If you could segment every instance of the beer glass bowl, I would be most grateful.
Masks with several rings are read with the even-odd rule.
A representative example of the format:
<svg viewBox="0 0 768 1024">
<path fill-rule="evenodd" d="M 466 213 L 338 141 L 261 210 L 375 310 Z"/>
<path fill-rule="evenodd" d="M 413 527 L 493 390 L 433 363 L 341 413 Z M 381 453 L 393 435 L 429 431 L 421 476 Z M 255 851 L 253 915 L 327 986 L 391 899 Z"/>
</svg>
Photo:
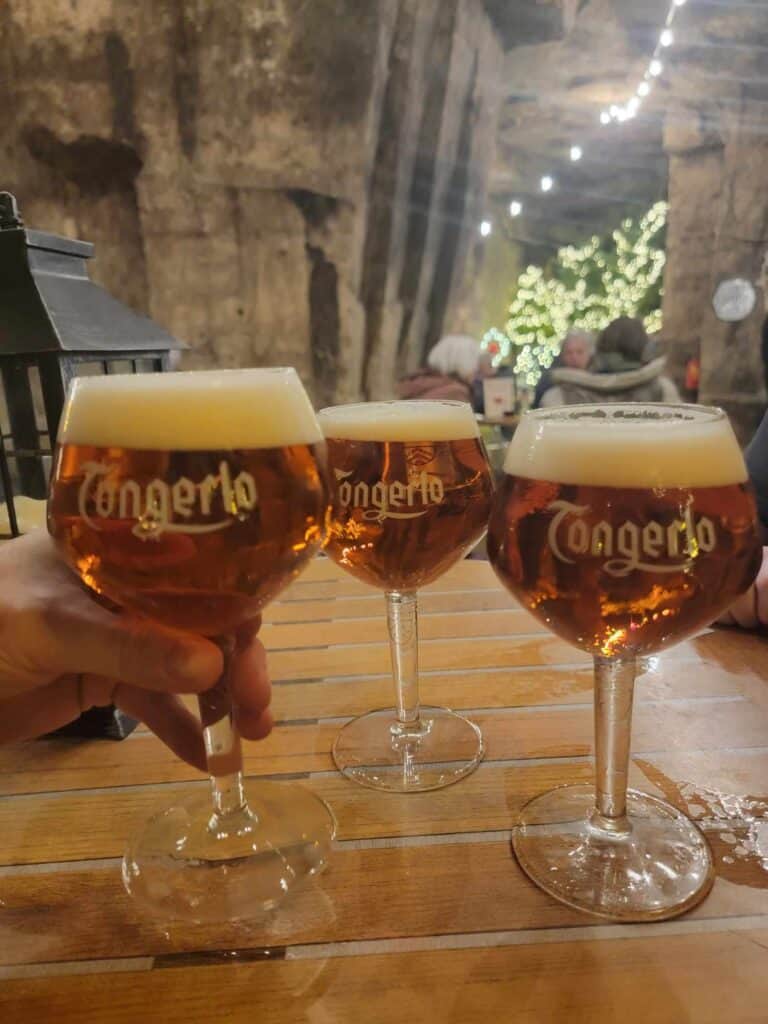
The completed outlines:
<svg viewBox="0 0 768 1024">
<path fill-rule="evenodd" d="M 486 531 L 492 488 L 490 471 L 471 406 L 461 402 L 402 401 L 348 405 L 322 410 L 318 415 L 326 437 L 331 495 L 331 513 L 326 546 L 327 554 L 353 576 L 384 591 L 397 707 L 372 711 L 348 723 L 337 736 L 332 753 L 341 773 L 356 782 L 375 789 L 406 793 L 441 788 L 457 781 L 476 768 L 484 753 L 478 726 L 444 707 L 420 707 L 418 693 L 417 589 L 436 579 L 467 553 Z"/>
<path fill-rule="evenodd" d="M 761 561 L 755 509 L 743 458 L 725 413 L 718 409 L 680 405 L 631 405 L 563 407 L 526 414 L 511 442 L 489 525 L 488 554 L 500 579 L 547 628 L 594 656 L 596 784 L 564 786 L 535 798 L 524 807 L 512 835 L 518 862 L 536 884 L 566 904 L 609 918 L 636 921 L 662 919 L 684 912 L 705 897 L 715 877 L 708 846 L 701 832 L 680 811 L 656 798 L 627 788 L 633 691 L 637 661 L 685 638 L 715 619 L 752 582 Z"/>
<path fill-rule="evenodd" d="M 151 819 L 131 842 L 123 860 L 123 879 L 129 892 L 166 920 L 209 921 L 249 918 L 275 907 L 299 881 L 323 868 L 334 833 L 334 819 L 324 803 L 298 784 L 243 781 L 241 744 L 232 719 L 227 672 L 238 628 L 253 618 L 306 565 L 322 544 L 327 505 L 326 487 L 317 462 L 323 446 L 321 431 L 303 387 L 292 368 L 83 378 L 72 382 L 60 429 L 48 509 L 49 529 L 66 561 L 92 591 L 121 608 L 166 625 L 207 635 L 218 643 L 224 655 L 224 676 L 199 701 L 212 793 L 193 792 Z"/>
</svg>

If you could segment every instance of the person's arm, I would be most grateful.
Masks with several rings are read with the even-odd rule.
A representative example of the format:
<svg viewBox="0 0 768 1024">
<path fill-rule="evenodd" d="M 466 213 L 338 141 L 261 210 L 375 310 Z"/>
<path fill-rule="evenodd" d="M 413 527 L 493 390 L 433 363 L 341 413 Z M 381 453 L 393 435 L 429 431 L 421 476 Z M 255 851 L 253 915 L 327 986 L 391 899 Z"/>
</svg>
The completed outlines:
<svg viewBox="0 0 768 1024">
<path fill-rule="evenodd" d="M 747 629 L 755 629 L 768 626 L 768 548 L 764 547 L 762 565 L 754 582 L 746 593 L 740 596 L 718 620 L 718 624 L 737 626 Z"/>
<path fill-rule="evenodd" d="M 662 375 L 659 379 L 662 392 L 661 401 L 667 403 L 680 403 L 682 400 L 676 384 L 669 378 Z"/>
<path fill-rule="evenodd" d="M 201 693 L 215 684 L 223 669 L 221 650 L 211 641 L 197 635 L 163 627 L 143 618 L 109 612 L 94 600 L 70 570 L 59 559 L 51 539 L 40 531 L 0 545 L 0 742 L 29 739 L 51 731 L 71 721 L 90 707 L 113 704 L 145 722 L 175 753 L 204 771 L 206 762 L 200 723 L 179 699 L 178 693 Z M 258 740 L 271 730 L 270 691 L 264 648 L 255 636 L 259 622 L 247 623 L 239 633 L 230 678 L 236 724 L 243 737 Z"/>
</svg>

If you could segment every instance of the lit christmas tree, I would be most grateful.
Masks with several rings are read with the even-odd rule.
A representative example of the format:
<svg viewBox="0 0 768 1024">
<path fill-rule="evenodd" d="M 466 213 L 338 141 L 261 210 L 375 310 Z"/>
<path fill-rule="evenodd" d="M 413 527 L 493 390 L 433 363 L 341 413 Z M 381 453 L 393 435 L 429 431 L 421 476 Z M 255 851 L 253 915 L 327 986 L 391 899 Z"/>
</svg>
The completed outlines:
<svg viewBox="0 0 768 1024">
<path fill-rule="evenodd" d="M 534 386 L 544 369 L 550 367 L 559 352 L 562 339 L 570 327 L 580 327 L 598 332 L 618 316 L 640 317 L 649 333 L 660 330 L 663 271 L 665 263 L 664 238 L 667 204 L 659 201 L 639 220 L 627 219 L 607 238 L 593 237 L 582 247 L 568 246 L 560 249 L 549 267 L 530 266 L 519 276 L 505 329 L 491 328 L 483 337 L 483 346 L 494 354 L 498 363 L 510 364 L 523 385 Z"/>
</svg>

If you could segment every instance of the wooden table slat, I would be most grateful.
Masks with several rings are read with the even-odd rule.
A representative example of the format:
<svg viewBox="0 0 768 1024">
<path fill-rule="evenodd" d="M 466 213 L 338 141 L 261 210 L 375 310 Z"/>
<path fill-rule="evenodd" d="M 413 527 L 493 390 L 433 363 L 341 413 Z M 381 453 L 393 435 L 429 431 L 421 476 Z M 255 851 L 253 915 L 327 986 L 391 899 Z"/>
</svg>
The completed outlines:
<svg viewBox="0 0 768 1024">
<path fill-rule="evenodd" d="M 283 916 L 265 924 L 183 927 L 153 922 L 141 914 L 125 894 L 113 864 L 64 871 L 45 871 L 1 875 L 4 907 L 0 923 L 0 965 L 56 959 L 66 961 L 165 955 L 198 950 L 280 948 L 317 943 L 336 943 L 573 927 L 598 928 L 601 922 L 553 901 L 530 883 L 517 868 L 507 839 L 481 842 L 452 842 L 337 850 L 332 870 L 294 900 Z M 764 917 L 768 928 L 768 879 L 761 889 L 743 884 L 756 865 L 741 861 L 738 872 L 723 859 L 730 848 L 714 835 L 717 861 L 721 876 L 711 896 L 691 915 L 690 920 L 714 921 L 721 918 Z M 25 932 L 23 921 L 35 921 L 35 928 Z"/>
<path fill-rule="evenodd" d="M 372 591 L 369 595 L 341 596 L 330 599 L 322 599 L 276 602 L 265 610 L 264 623 L 311 623 L 363 619 L 384 616 L 384 603 L 382 595 Z M 444 593 L 424 592 L 419 595 L 418 605 L 420 621 L 424 621 L 434 614 L 476 611 L 515 610 L 519 607 L 506 591 L 498 589 L 477 589 Z"/>
<path fill-rule="evenodd" d="M 388 643 L 387 630 L 384 609 L 377 604 L 370 612 L 372 617 L 349 620 L 340 618 L 320 623 L 298 623 L 278 624 L 268 623 L 262 628 L 261 637 L 267 649 L 274 651 L 308 647 L 307 638 L 322 640 L 326 647 L 341 644 L 367 644 Z M 471 634 L 473 638 L 538 634 L 549 636 L 544 626 L 523 608 L 495 611 L 478 611 L 463 609 L 450 614 L 436 614 L 421 617 L 419 624 L 419 640 L 455 639 L 459 632 L 463 635 Z"/>
<path fill-rule="evenodd" d="M 27 1022 L 54 1020 L 60 1024 L 188 1024 L 202 1018 L 214 1022 L 277 1024 L 352 1022 L 371 1024 L 402 1024 L 403 1019 L 451 1024 L 486 1024 L 489 1019 L 535 1024 L 563 1021 L 569 1024 L 626 1024 L 641 1007 L 643 1024 L 720 1024 L 724 1021 L 763 1024 L 768 997 L 768 974 L 765 969 L 768 928 L 712 934 L 658 934 L 607 941 L 560 941 L 543 944 L 516 944 L 490 948 L 430 951 L 135 972 L 31 979 L 6 982 L 0 990 L 0 1006 L 9 1018 Z"/>
<path fill-rule="evenodd" d="M 585 708 L 580 714 L 584 742 L 559 741 L 559 757 L 546 756 L 561 733 L 574 731 L 575 714 L 565 714 L 559 726 L 546 715 L 531 716 L 531 724 L 551 730 L 552 739 L 539 738 L 539 746 L 528 746 L 535 763 L 485 764 L 461 785 L 433 793 L 411 795 L 405 807 L 399 795 L 355 788 L 332 771 L 329 756 L 323 762 L 328 771 L 307 778 L 304 784 L 330 802 L 337 817 L 339 839 L 368 839 L 388 836 L 433 835 L 509 828 L 517 811 L 532 796 L 554 786 L 591 778 L 591 769 L 586 757 L 590 750 L 588 713 Z M 0 865 L 120 856 L 129 833 L 145 818 L 188 790 L 188 785 L 207 785 L 197 774 L 194 781 L 157 786 L 128 784 L 126 788 L 79 790 L 68 793 L 13 796 L 0 803 L 0 832 L 5 838 L 0 849 Z M 661 755 L 644 752 L 642 747 L 657 750 L 662 739 L 657 729 L 662 722 L 672 734 L 679 727 L 691 730 L 687 743 L 681 743 L 675 756 L 708 756 L 712 744 L 706 740 L 712 727 L 708 717 L 697 720 L 679 711 L 675 717 L 657 712 L 646 720 L 644 742 L 635 742 L 635 759 L 657 764 Z M 524 722 L 520 729 L 521 742 L 532 742 Z M 749 718 L 734 716 L 734 732 Z M 747 757 L 754 744 L 745 743 Z M 492 733 L 486 726 L 490 746 Z"/>
</svg>

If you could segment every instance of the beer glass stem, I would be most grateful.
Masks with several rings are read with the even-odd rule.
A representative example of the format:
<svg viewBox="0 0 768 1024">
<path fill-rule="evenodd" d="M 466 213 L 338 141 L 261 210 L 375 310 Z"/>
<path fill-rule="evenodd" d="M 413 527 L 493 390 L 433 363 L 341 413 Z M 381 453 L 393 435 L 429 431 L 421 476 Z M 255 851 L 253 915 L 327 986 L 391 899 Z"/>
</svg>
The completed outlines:
<svg viewBox="0 0 768 1024">
<path fill-rule="evenodd" d="M 224 668 L 220 678 L 213 688 L 200 695 L 198 699 L 208 766 L 211 780 L 214 815 L 218 819 L 246 810 L 242 773 L 242 753 L 240 737 L 233 724 L 231 699 L 229 691 L 229 673 L 236 642 L 230 636 L 216 639 L 224 658 Z"/>
<path fill-rule="evenodd" d="M 388 591 L 386 595 L 387 619 L 393 673 L 396 691 L 397 723 L 410 729 L 419 725 L 418 664 L 418 637 L 417 596 L 415 592 Z"/>
<path fill-rule="evenodd" d="M 629 834 L 630 826 L 626 813 L 626 803 L 634 684 L 636 669 L 635 658 L 612 658 L 594 657 L 595 696 L 594 701 L 596 773 L 596 805 L 592 817 L 592 825 L 617 836 Z"/>
</svg>

